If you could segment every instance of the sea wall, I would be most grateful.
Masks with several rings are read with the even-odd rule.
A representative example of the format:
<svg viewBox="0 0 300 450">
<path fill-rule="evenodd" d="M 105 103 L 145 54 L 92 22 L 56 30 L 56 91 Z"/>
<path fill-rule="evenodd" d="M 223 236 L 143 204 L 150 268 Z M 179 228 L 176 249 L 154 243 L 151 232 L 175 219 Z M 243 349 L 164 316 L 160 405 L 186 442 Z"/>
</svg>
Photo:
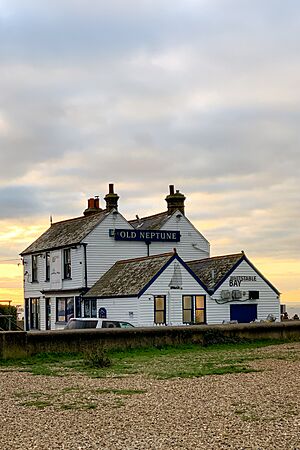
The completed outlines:
<svg viewBox="0 0 300 450">
<path fill-rule="evenodd" d="M 192 344 L 207 345 L 228 342 L 239 342 L 243 340 L 272 339 L 300 340 L 300 321 L 290 321 L 278 323 L 262 323 L 203 326 L 158 327 L 123 329 L 73 330 L 38 332 L 0 332 L 0 358 L 4 359 L 24 357 L 44 352 L 56 352 L 61 353 L 80 352 L 84 353 L 88 351 L 100 348 L 125 350 L 130 348 L 161 347 L 168 345 Z"/>
</svg>

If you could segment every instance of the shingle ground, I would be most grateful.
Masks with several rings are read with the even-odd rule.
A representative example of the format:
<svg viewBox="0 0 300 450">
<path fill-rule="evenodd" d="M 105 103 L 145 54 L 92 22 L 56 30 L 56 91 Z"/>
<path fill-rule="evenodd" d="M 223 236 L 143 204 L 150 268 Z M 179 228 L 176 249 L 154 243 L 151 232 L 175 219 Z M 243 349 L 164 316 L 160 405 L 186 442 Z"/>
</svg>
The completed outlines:
<svg viewBox="0 0 300 450">
<path fill-rule="evenodd" d="M 252 363 L 253 367 L 262 372 L 218 375 L 187 379 L 155 380 L 138 375 L 125 378 L 104 378 L 93 379 L 77 374 L 65 377 L 34 376 L 28 373 L 0 371 L 0 449 L 10 450 L 19 449 L 54 449 L 74 450 L 79 449 L 135 450 L 223 449 L 300 449 L 300 360 L 263 359 Z M 300 353 L 300 342 L 277 347 L 283 356 L 289 351 Z M 131 395 L 122 395 L 101 391 L 101 389 L 126 389 L 137 390 Z M 29 403 L 37 400 L 45 403 L 44 409 L 39 409 Z M 261 351 L 270 352 L 269 347 Z M 95 409 L 85 409 L 93 406 L 97 405 Z"/>
</svg>

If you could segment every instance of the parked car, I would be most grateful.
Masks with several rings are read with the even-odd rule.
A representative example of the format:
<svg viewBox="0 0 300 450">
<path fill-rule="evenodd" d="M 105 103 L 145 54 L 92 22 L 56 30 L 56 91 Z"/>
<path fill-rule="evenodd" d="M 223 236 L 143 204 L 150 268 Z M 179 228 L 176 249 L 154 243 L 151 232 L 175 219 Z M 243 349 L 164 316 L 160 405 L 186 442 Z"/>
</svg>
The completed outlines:
<svg viewBox="0 0 300 450">
<path fill-rule="evenodd" d="M 67 330 L 81 329 L 104 328 L 130 328 L 135 327 L 131 323 L 123 321 L 119 321 L 106 319 L 80 318 L 71 318 L 67 324 L 64 329 Z"/>
</svg>

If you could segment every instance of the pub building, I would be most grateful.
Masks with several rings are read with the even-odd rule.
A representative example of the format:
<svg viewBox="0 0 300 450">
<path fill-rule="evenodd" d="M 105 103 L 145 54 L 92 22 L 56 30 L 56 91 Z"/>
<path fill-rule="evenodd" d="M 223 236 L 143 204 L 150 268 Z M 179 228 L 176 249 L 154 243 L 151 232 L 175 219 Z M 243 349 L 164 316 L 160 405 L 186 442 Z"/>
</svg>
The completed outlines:
<svg viewBox="0 0 300 450">
<path fill-rule="evenodd" d="M 166 197 L 167 210 L 150 216 L 127 221 L 118 209 L 119 196 L 114 192 L 114 185 L 110 184 L 108 193 L 104 198 L 105 208 L 101 209 L 99 197 L 88 199 L 88 204 L 82 216 L 54 223 L 35 241 L 21 253 L 23 259 L 24 275 L 25 330 L 48 330 L 63 329 L 71 317 L 104 317 L 116 320 L 128 321 L 137 326 L 200 324 L 218 324 L 230 321 L 247 322 L 265 319 L 271 315 L 280 321 L 280 293 L 254 266 L 243 252 L 210 258 L 210 244 L 185 215 L 185 196 L 171 185 L 169 193 Z"/>
</svg>

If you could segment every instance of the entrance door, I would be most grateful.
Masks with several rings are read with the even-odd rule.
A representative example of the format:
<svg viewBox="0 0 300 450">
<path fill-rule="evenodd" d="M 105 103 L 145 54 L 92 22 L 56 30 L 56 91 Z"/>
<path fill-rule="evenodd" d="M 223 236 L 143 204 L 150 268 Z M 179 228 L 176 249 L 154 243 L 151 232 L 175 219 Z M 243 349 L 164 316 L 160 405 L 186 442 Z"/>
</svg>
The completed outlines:
<svg viewBox="0 0 300 450">
<path fill-rule="evenodd" d="M 45 300 L 45 304 L 46 322 L 46 330 L 50 330 L 51 328 L 51 300 L 50 298 L 46 298 Z"/>
<path fill-rule="evenodd" d="M 249 323 L 257 319 L 257 305 L 255 304 L 244 304 L 242 305 L 230 305 L 230 320 L 236 320 L 240 323 Z"/>
<path fill-rule="evenodd" d="M 29 316 L 30 312 L 29 307 L 29 299 L 27 298 L 25 299 L 25 303 L 24 320 L 24 330 L 27 331 L 29 330 Z"/>
<path fill-rule="evenodd" d="M 39 320 L 40 308 L 40 302 L 39 298 L 31 298 L 30 301 L 30 329 L 32 330 L 36 330 L 40 328 L 39 326 L 40 324 Z"/>
</svg>

